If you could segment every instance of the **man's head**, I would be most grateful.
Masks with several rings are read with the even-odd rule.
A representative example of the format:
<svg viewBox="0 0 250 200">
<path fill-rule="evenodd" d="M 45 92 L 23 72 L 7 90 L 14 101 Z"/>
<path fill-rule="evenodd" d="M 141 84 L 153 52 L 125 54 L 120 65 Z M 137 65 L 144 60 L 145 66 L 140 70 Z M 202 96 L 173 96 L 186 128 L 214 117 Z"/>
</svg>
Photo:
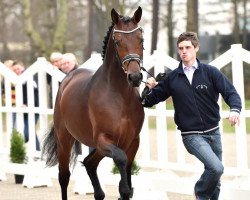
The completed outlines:
<svg viewBox="0 0 250 200">
<path fill-rule="evenodd" d="M 177 48 L 179 44 L 179 43 L 185 41 L 190 41 L 195 48 L 200 46 L 200 43 L 198 38 L 197 33 L 193 32 L 185 32 L 180 35 L 179 36 L 177 40 Z"/>
<path fill-rule="evenodd" d="M 192 66 L 196 59 L 196 55 L 199 49 L 199 44 L 200 46 L 199 40 L 196 33 L 192 32 L 184 32 L 178 37 L 177 42 L 178 52 L 181 58 L 181 59 L 186 66 Z"/>
<path fill-rule="evenodd" d="M 63 54 L 59 52 L 53 52 L 50 57 L 50 60 L 51 64 L 59 68 L 61 63 L 60 63 L 63 57 Z"/>
<path fill-rule="evenodd" d="M 12 67 L 11 66 L 12 71 L 16 73 L 17 75 L 21 75 L 25 69 L 25 68 L 24 64 L 20 61 L 14 61 Z"/>
<path fill-rule="evenodd" d="M 4 65 L 10 69 L 12 70 L 12 65 L 13 67 L 14 60 L 6 60 L 5 62 L 4 60 Z"/>
<path fill-rule="evenodd" d="M 60 66 L 61 67 L 59 67 L 61 71 L 65 72 L 63 73 L 68 73 L 78 66 L 78 63 L 76 58 L 74 54 L 70 53 L 65 53 L 65 55 L 64 53 L 61 61 Z"/>
</svg>

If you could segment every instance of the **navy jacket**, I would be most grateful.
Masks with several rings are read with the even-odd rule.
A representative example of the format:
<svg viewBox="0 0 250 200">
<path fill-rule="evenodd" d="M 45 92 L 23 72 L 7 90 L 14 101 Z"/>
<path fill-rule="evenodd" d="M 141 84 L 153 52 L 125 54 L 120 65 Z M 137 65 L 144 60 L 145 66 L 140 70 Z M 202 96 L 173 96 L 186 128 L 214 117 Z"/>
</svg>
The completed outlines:
<svg viewBox="0 0 250 200">
<path fill-rule="evenodd" d="M 240 97 L 232 84 L 225 75 L 216 68 L 206 64 L 200 63 L 198 60 L 198 69 L 195 70 L 193 77 L 192 84 L 190 84 L 183 70 L 182 63 L 180 61 L 179 67 L 171 72 L 169 74 L 167 78 L 160 82 L 146 95 L 143 107 L 150 107 L 160 102 L 165 100 L 169 97 L 172 96 L 175 112 L 174 118 L 179 130 L 183 132 L 188 131 L 205 131 L 218 126 L 220 119 L 218 100 L 219 94 L 220 93 L 232 111 L 241 112 L 241 101 Z"/>
</svg>

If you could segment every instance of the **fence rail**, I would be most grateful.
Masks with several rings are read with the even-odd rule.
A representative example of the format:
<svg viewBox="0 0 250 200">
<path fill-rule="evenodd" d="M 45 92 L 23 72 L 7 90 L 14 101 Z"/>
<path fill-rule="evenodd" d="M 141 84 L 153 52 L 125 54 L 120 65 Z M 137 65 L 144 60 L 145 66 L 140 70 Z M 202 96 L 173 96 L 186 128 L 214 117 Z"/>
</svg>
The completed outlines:
<svg viewBox="0 0 250 200">
<path fill-rule="evenodd" d="M 53 107 L 60 81 L 66 76 L 62 72 L 55 68 L 44 58 L 38 58 L 21 76 L 17 76 L 0 62 L 0 86 L 5 88 L 5 97 L 0 96 L 0 157 L 3 161 L 0 166 L 0 179 L 4 180 L 4 173 L 14 173 L 17 171 L 26 175 L 27 179 L 35 180 L 29 177 L 38 173 L 31 173 L 29 169 L 38 170 L 34 168 L 35 163 L 32 158 L 38 154 L 35 150 L 35 132 L 39 133 L 39 138 L 41 138 L 50 124 L 51 118 L 53 114 Z M 155 185 L 149 184 L 153 189 L 157 188 L 164 191 L 183 193 L 192 195 L 193 191 L 192 187 L 196 176 L 201 172 L 202 166 L 188 155 L 185 150 L 181 140 L 181 136 L 179 130 L 170 130 L 168 121 L 173 119 L 174 111 L 170 109 L 166 110 L 166 103 L 160 103 L 152 109 L 145 109 L 145 119 L 141 133 L 141 142 L 136 159 L 143 169 L 150 169 L 150 174 L 151 180 Z M 235 157 L 235 163 L 231 164 L 224 162 L 225 168 L 225 176 L 233 177 L 230 181 L 225 180 L 222 185 L 222 199 L 231 199 L 235 195 L 250 195 L 250 141 L 246 131 L 246 119 L 250 117 L 250 110 L 245 108 L 245 95 L 243 67 L 243 62 L 250 64 L 250 52 L 242 48 L 241 44 L 235 44 L 226 52 L 214 60 L 210 64 L 220 69 L 228 65 L 232 67 L 232 80 L 234 85 L 242 98 L 243 107 L 241 115 L 241 122 L 239 126 L 235 128 L 235 132 L 230 135 L 235 143 L 235 149 L 229 150 Z M 23 133 L 23 113 L 29 113 L 29 124 L 30 140 L 27 147 L 30 160 L 27 164 L 21 165 L 10 164 L 9 159 L 10 137 L 13 126 L 13 113 L 17 113 L 17 129 Z M 151 56 L 144 58 L 144 67 L 147 69 L 154 67 L 154 74 L 165 71 L 166 67 L 172 70 L 178 66 L 178 61 L 159 51 L 155 51 Z M 101 65 L 102 62 L 100 54 L 92 54 L 91 58 L 80 66 L 95 70 Z M 39 107 L 34 106 L 34 96 L 32 90 L 32 82 L 34 74 L 38 74 L 39 100 Z M 22 107 L 22 84 L 27 81 L 28 89 L 28 107 Z M 12 106 L 11 99 L 11 86 L 15 85 L 16 91 L 16 106 Z M 44 181 L 50 185 L 49 178 L 53 177 L 56 170 L 52 170 Z M 222 119 L 227 118 L 229 111 L 221 110 Z M 35 125 L 34 114 L 39 114 L 39 122 L 37 126 Z M 148 172 L 141 172 L 137 179 L 146 177 Z M 179 172 L 191 173 L 191 176 L 182 176 Z M 47 83 L 48 76 L 51 76 L 51 88 Z M 156 124 L 154 129 L 149 128 L 152 121 Z M 221 120 L 220 126 L 223 133 L 223 120 Z M 35 184 L 29 181 L 28 186 L 33 187 Z M 222 139 L 224 143 L 226 135 L 222 133 Z M 87 154 L 87 149 L 85 146 L 83 155 Z M 223 143 L 223 149 L 230 148 Z M 43 170 L 43 162 L 39 170 Z M 222 100 L 220 97 L 219 103 L 221 106 Z M 144 78 L 148 75 L 144 72 Z M 224 157 L 223 161 L 229 159 Z M 52 97 L 52 107 L 50 102 Z M 110 163 L 106 166 L 110 167 Z M 112 180 L 111 175 L 109 180 Z M 49 92 L 51 90 L 51 97 Z"/>
</svg>

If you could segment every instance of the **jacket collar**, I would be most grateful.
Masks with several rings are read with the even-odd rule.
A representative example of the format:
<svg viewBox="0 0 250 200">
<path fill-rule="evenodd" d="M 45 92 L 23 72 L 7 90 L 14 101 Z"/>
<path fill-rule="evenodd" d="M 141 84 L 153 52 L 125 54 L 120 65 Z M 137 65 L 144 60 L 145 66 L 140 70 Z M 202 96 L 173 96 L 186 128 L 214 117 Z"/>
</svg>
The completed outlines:
<svg viewBox="0 0 250 200">
<path fill-rule="evenodd" d="M 184 74 L 182 62 L 181 60 L 177 69 L 177 72 L 180 74 Z M 197 59 L 196 58 L 198 65 L 198 69 L 197 70 L 201 69 L 201 62 Z"/>
</svg>

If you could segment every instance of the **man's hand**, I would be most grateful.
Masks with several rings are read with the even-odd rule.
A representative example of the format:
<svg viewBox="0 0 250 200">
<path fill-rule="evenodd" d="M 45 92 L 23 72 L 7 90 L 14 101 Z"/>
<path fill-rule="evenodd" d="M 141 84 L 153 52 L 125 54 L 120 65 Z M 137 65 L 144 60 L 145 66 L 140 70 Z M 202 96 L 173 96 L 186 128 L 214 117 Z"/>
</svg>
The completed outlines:
<svg viewBox="0 0 250 200">
<path fill-rule="evenodd" d="M 151 78 L 148 78 L 146 82 L 146 86 L 150 89 L 154 88 L 158 83 L 153 77 L 149 77 Z"/>
<path fill-rule="evenodd" d="M 231 125 L 231 126 L 235 126 L 233 125 L 238 124 L 239 126 L 240 122 L 239 113 L 237 112 L 231 111 L 229 117 L 228 118 Z"/>
<path fill-rule="evenodd" d="M 145 100 L 146 96 L 150 93 L 151 89 L 157 85 L 158 83 L 153 77 L 149 77 L 151 78 L 148 78 L 145 85 L 146 85 L 143 91 L 142 92 L 141 97 L 141 101 L 144 106 L 145 104 Z"/>
</svg>

